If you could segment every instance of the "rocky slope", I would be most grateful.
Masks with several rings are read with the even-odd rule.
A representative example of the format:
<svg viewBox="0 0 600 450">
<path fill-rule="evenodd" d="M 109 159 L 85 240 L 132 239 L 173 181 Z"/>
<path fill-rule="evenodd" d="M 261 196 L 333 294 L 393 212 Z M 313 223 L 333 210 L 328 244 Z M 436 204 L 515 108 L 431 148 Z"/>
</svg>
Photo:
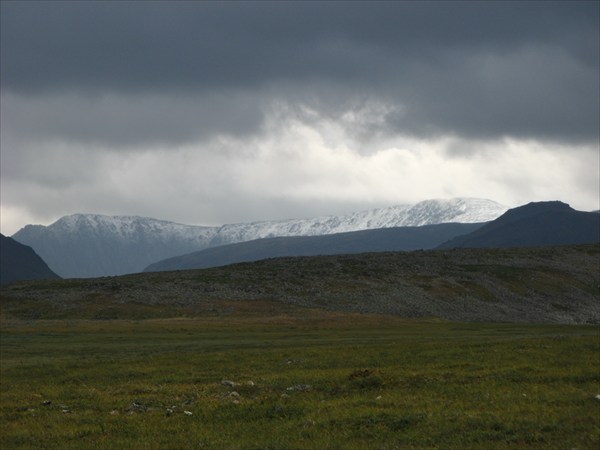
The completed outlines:
<svg viewBox="0 0 600 450">
<path fill-rule="evenodd" d="M 254 303 L 258 312 L 266 300 L 272 305 L 318 308 L 332 310 L 387 314 L 417 318 L 438 318 L 452 321 L 582 323 L 600 323 L 600 245 L 497 249 L 464 249 L 269 259 L 262 261 L 201 270 L 149 273 L 110 278 L 17 283 L 0 288 L 3 316 L 23 319 L 62 318 L 86 319 L 172 317 L 226 314 L 239 307 L 251 312 Z"/>
</svg>

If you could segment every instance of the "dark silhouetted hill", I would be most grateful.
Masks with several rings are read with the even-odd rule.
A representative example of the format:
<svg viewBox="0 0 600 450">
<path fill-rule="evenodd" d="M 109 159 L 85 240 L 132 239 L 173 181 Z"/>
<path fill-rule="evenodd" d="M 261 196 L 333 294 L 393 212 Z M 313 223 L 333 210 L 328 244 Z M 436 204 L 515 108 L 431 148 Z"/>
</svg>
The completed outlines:
<svg viewBox="0 0 600 450">
<path fill-rule="evenodd" d="M 472 231 L 482 226 L 482 224 L 449 223 L 414 227 L 401 227 L 359 231 L 318 236 L 306 236 L 267 238 L 210 248 L 176 257 L 166 259 L 150 265 L 144 271 L 148 272 L 205 268 L 221 266 L 241 262 L 248 262 L 277 257 L 351 254 L 367 252 L 406 251 L 422 249 L 431 249 L 450 238 Z"/>
<path fill-rule="evenodd" d="M 13 239 L 0 234 L 0 284 L 5 284 L 21 280 L 52 279 L 61 278 L 50 270 L 45 262 L 35 253 L 31 247 L 19 243 Z"/>
<path fill-rule="evenodd" d="M 442 244 L 437 248 L 483 248 L 524 247 L 596 243 L 600 242 L 600 215 L 596 212 L 584 212 L 575 210 L 568 205 L 559 201 L 533 202 L 523 206 L 511 209 L 498 218 L 468 234 L 456 237 Z"/>
</svg>

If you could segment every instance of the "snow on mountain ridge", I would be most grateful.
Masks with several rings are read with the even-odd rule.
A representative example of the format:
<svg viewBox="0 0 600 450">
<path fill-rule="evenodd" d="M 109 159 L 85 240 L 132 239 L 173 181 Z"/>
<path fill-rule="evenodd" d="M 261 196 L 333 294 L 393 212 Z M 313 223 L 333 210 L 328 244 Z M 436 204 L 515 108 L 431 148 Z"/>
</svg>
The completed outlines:
<svg viewBox="0 0 600 450">
<path fill-rule="evenodd" d="M 453 222 L 467 223 L 486 222 L 494 219 L 505 212 L 508 208 L 490 200 L 467 198 L 456 198 L 452 199 L 438 199 L 422 201 L 412 206 L 406 213 L 405 218 L 402 222 L 402 226 L 420 226 L 438 223 Z"/>
<path fill-rule="evenodd" d="M 47 227 L 30 225 L 24 228 L 37 227 L 45 229 L 53 234 L 61 235 L 85 231 L 92 234 L 110 234 L 119 239 L 137 240 L 151 237 L 158 240 L 182 239 L 203 247 L 212 246 L 278 236 L 312 236 L 381 228 L 404 226 L 419 226 L 449 222 L 473 223 L 493 220 L 505 212 L 508 208 L 490 200 L 469 198 L 427 200 L 411 205 L 399 205 L 356 212 L 345 215 L 323 216 L 312 218 L 265 221 L 247 223 L 225 224 L 219 227 L 188 225 L 146 217 L 132 216 L 112 216 L 96 214 L 74 214 L 62 217 Z M 17 239 L 21 231 L 15 234 Z"/>
<path fill-rule="evenodd" d="M 152 263 L 168 258 L 220 245 L 279 236 L 314 236 L 370 229 L 457 222 L 469 223 L 490 221 L 504 213 L 507 208 L 489 200 L 467 199 L 430 200 L 411 205 L 400 205 L 337 216 L 326 216 L 314 218 L 234 224 L 212 227 L 179 224 L 162 220 L 133 216 L 108 216 L 96 214 L 75 214 L 61 218 L 49 226 L 27 225 L 11 237 L 19 242 L 32 247 L 44 260 L 54 272 L 63 277 L 94 277 L 139 272 Z"/>
<path fill-rule="evenodd" d="M 218 228 L 183 224 L 140 216 L 112 216 L 96 214 L 73 214 L 61 218 L 46 228 L 63 233 L 77 232 L 84 229 L 93 234 L 103 234 L 110 233 L 119 239 L 137 240 L 143 237 L 152 237 L 167 240 L 175 236 L 197 242 L 205 246 Z"/>
<path fill-rule="evenodd" d="M 505 212 L 508 208 L 490 200 L 465 198 L 457 198 L 447 200 L 439 199 L 427 200 L 411 205 L 400 205 L 352 213 L 344 216 L 327 216 L 305 219 L 294 219 L 279 221 L 268 221 L 248 223 L 222 225 L 210 245 L 219 245 L 277 236 L 306 236 L 321 235 L 372 229 L 405 226 L 418 226 L 450 222 L 473 223 L 493 220 Z"/>
</svg>

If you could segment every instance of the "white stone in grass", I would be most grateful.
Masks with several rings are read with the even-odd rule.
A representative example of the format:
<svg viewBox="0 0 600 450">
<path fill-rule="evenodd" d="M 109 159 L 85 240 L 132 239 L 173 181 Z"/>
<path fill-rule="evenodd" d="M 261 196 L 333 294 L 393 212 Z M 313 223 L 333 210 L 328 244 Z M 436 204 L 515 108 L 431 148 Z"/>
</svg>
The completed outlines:
<svg viewBox="0 0 600 450">
<path fill-rule="evenodd" d="M 184 413 L 186 415 L 191 416 L 193 413 L 190 411 L 185 410 Z"/>
<path fill-rule="evenodd" d="M 600 401 L 600 394 L 599 394 L 595 396 L 595 399 Z"/>
<path fill-rule="evenodd" d="M 299 384 L 286 388 L 286 391 L 291 392 L 302 392 L 309 391 L 311 388 L 311 386 L 307 384 Z"/>
</svg>

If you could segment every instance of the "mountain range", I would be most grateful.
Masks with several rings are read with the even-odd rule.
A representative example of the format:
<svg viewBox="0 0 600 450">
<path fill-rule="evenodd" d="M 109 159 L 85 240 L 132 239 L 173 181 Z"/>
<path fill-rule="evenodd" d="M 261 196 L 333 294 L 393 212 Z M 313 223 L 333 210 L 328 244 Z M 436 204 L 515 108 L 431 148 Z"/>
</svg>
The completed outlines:
<svg viewBox="0 0 600 450">
<path fill-rule="evenodd" d="M 412 205 L 400 205 L 337 216 L 329 216 L 306 219 L 229 224 L 218 227 L 187 225 L 136 216 L 108 216 L 92 214 L 77 214 L 63 217 L 49 226 L 27 225 L 12 236 L 18 242 L 31 246 L 58 275 L 66 278 L 107 276 L 139 272 L 149 265 L 161 260 L 216 246 L 274 237 L 329 235 L 364 230 L 410 226 L 415 227 L 452 222 L 465 223 L 483 223 L 494 219 L 507 211 L 506 207 L 490 200 L 466 198 L 428 200 Z M 442 241 L 437 241 L 426 248 L 431 248 Z"/>
<path fill-rule="evenodd" d="M 388 228 L 318 236 L 268 238 L 210 248 L 157 262 L 147 267 L 144 271 L 159 271 L 197 269 L 285 256 L 310 256 L 390 251 L 407 251 L 421 249 L 470 247 L 482 248 L 526 247 L 593 243 L 600 242 L 600 213 L 576 211 L 567 204 L 557 201 L 531 203 L 507 211 L 495 220 L 482 224 L 465 224 L 453 223 L 408 227 Z"/>
<path fill-rule="evenodd" d="M 600 213 L 575 210 L 565 203 L 556 201 L 532 203 L 508 210 L 495 219 L 484 223 L 453 223 L 383 228 L 322 235 L 267 238 L 207 248 L 150 265 L 146 273 L 86 280 L 41 281 L 13 281 L 58 278 L 31 248 L 0 234 L 0 275 L 3 309 L 18 317 L 29 318 L 73 316 L 96 319 L 196 314 L 229 309 L 240 300 L 259 300 L 304 307 L 416 317 L 432 317 L 456 321 L 485 321 L 587 323 L 599 323 L 598 288 L 600 229 Z M 80 216 L 63 217 L 62 226 L 72 225 L 99 237 L 110 224 L 121 238 L 119 250 L 143 244 L 142 236 L 149 245 L 167 244 L 175 232 L 197 242 L 212 236 L 209 227 L 198 227 L 206 234 L 198 234 L 195 227 L 132 217 Z M 423 248 L 434 245 L 435 251 L 396 251 Z M 92 260 L 98 255 L 92 253 L 87 257 Z M 157 223 L 154 235 L 150 226 Z"/>
<path fill-rule="evenodd" d="M 19 243 L 13 239 L 0 234 L 0 285 L 22 280 L 51 279 L 61 278 L 50 270 L 45 262 L 36 254 L 32 248 Z"/>
</svg>

